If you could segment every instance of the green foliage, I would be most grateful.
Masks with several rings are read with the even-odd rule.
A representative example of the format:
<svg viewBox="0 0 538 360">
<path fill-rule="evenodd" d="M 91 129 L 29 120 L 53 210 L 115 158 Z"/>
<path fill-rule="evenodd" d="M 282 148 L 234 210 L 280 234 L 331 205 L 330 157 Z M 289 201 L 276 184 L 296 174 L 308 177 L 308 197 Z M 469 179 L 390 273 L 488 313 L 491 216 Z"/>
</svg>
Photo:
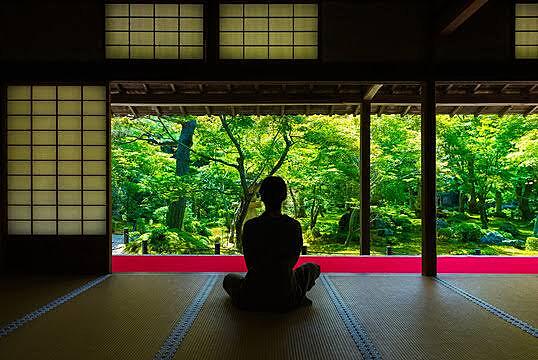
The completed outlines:
<svg viewBox="0 0 538 360">
<path fill-rule="evenodd" d="M 461 241 L 465 243 L 472 242 L 478 242 L 482 235 L 482 230 L 480 226 L 476 224 L 472 223 L 461 223 L 454 226 L 454 233 L 457 238 Z"/>
<path fill-rule="evenodd" d="M 131 253 L 140 252 L 141 239 L 148 239 L 151 253 L 180 253 L 195 252 L 217 240 L 225 242 L 244 192 L 242 181 L 255 186 L 278 161 L 286 145 L 282 134 L 288 133 L 293 144 L 276 174 L 285 178 L 291 191 L 284 205 L 284 212 L 301 220 L 305 241 L 323 251 L 349 252 L 357 243 L 343 245 L 348 234 L 338 234 L 338 220 L 349 208 L 359 208 L 359 118 L 354 116 L 227 116 L 230 131 L 239 143 L 243 152 L 245 169 L 243 179 L 237 169 L 239 155 L 236 146 L 226 133 L 219 118 L 211 116 L 197 117 L 188 174 L 181 176 L 175 175 L 177 142 L 183 123 L 195 118 L 182 116 L 146 117 L 138 118 L 122 117 L 112 118 L 112 185 L 114 230 L 122 232 L 123 227 L 136 228 L 141 234 L 131 234 L 132 242 L 126 248 Z M 538 116 L 438 116 L 438 192 L 453 194 L 463 202 L 445 207 L 440 205 L 440 212 L 449 227 L 437 230 L 441 246 L 438 253 L 467 254 L 476 246 L 480 246 L 484 253 L 508 253 L 513 246 L 498 247 L 476 243 L 481 238 L 480 206 L 484 206 L 482 216 L 490 231 L 497 231 L 506 239 L 523 240 L 532 233 L 532 226 L 521 219 L 523 210 L 535 216 L 538 205 L 536 180 L 538 176 Z M 392 241 L 395 254 L 420 254 L 420 118 L 416 116 L 372 116 L 371 159 L 371 191 L 374 244 L 382 254 L 387 243 Z M 182 231 L 163 228 L 170 203 L 180 197 L 188 199 Z M 387 229 L 394 234 L 383 238 L 376 235 L 377 229 Z M 499 214 L 494 201 L 500 197 L 501 210 Z M 472 200 L 477 199 L 479 207 L 473 207 Z"/>
<path fill-rule="evenodd" d="M 526 250 L 533 250 L 538 251 L 538 237 L 527 237 L 525 245 Z"/>
</svg>

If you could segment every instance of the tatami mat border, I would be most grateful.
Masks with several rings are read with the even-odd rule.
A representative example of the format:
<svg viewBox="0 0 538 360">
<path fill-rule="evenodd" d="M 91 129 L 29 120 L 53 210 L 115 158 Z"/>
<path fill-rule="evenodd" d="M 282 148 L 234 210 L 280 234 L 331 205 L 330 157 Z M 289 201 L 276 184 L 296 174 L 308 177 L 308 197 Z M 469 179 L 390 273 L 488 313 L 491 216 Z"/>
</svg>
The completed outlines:
<svg viewBox="0 0 538 360">
<path fill-rule="evenodd" d="M 50 311 L 67 302 L 91 288 L 99 284 L 109 278 L 112 275 L 108 274 L 92 280 L 80 287 L 54 300 L 32 312 L 31 312 L 16 320 L 0 328 L 0 338 L 5 337 L 27 323 L 36 319 Z"/>
<path fill-rule="evenodd" d="M 522 330 L 537 338 L 538 338 L 538 329 L 527 323 L 504 311 L 492 305 L 486 301 L 471 294 L 447 281 L 443 280 L 439 278 L 435 277 L 434 279 L 439 283 L 444 286 L 460 295 L 474 303 L 478 305 L 489 312 Z"/>
<path fill-rule="evenodd" d="M 331 300 L 335 306 L 337 311 L 349 332 L 364 360 L 378 360 L 382 359 L 381 355 L 375 346 L 369 338 L 366 331 L 352 311 L 347 305 L 330 279 L 327 275 L 320 275 L 321 281 L 325 288 Z"/>
<path fill-rule="evenodd" d="M 156 360 L 166 360 L 173 359 L 176 352 L 191 326 L 206 300 L 209 294 L 213 288 L 217 280 L 221 276 L 213 274 L 209 276 L 209 277 L 189 306 L 185 310 L 181 317 L 177 321 L 174 327 L 168 337 L 163 344 L 161 348 L 154 358 Z"/>
</svg>

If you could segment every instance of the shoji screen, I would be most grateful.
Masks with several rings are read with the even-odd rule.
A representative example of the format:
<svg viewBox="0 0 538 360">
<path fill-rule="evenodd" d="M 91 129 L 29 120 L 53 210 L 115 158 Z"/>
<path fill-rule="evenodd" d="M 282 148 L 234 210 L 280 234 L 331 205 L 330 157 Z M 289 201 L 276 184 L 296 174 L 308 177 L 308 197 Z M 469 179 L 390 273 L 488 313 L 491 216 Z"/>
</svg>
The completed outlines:
<svg viewBox="0 0 538 360">
<path fill-rule="evenodd" d="M 534 4 L 516 4 L 515 35 L 515 57 L 519 59 L 538 59 L 538 3 Z"/>
<path fill-rule="evenodd" d="M 8 86 L 7 90 L 8 188 L 8 234 L 13 235 L 106 235 L 107 197 L 107 128 L 106 86 Z"/>
<path fill-rule="evenodd" d="M 221 4 L 219 17 L 220 25 L 219 47 L 221 59 L 318 59 L 318 4 Z"/>
<path fill-rule="evenodd" d="M 106 57 L 110 59 L 203 59 L 204 55 L 203 24 L 203 4 L 167 4 L 151 3 L 149 4 L 106 4 Z"/>
</svg>

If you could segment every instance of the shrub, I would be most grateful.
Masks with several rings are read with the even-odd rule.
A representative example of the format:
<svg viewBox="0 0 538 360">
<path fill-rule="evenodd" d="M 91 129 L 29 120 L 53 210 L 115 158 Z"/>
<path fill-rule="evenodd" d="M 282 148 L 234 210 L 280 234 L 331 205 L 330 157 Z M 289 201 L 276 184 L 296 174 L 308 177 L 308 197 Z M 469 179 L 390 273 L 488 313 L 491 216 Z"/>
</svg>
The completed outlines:
<svg viewBox="0 0 538 360">
<path fill-rule="evenodd" d="M 526 250 L 533 250 L 538 251 L 538 237 L 527 237 L 525 247 Z"/>
<path fill-rule="evenodd" d="M 500 225 L 499 230 L 502 231 L 509 233 L 514 236 L 516 236 L 520 233 L 517 227 L 513 224 L 509 222 L 505 222 Z"/>
<path fill-rule="evenodd" d="M 463 242 L 478 242 L 480 239 L 482 234 L 480 226 L 473 223 L 460 223 L 454 227 L 455 234 L 458 239 Z"/>
<path fill-rule="evenodd" d="M 437 231 L 437 233 L 439 241 L 447 241 L 454 240 L 455 236 L 455 232 L 453 228 L 447 227 L 443 228 L 439 228 Z"/>
<path fill-rule="evenodd" d="M 501 245 L 507 246 L 511 246 L 515 247 L 519 249 L 524 249 L 525 247 L 525 241 L 521 240 L 515 240 L 511 239 L 513 240 L 506 240 L 502 241 Z"/>
<path fill-rule="evenodd" d="M 465 213 L 461 213 L 459 212 L 452 216 L 451 220 L 456 221 L 454 222 L 458 222 L 467 221 L 470 217 Z"/>
<path fill-rule="evenodd" d="M 153 216 L 154 220 L 155 220 L 158 222 L 163 224 L 166 223 L 166 219 L 168 211 L 168 207 L 167 206 L 163 206 L 163 207 L 158 208 L 154 211 Z"/>
</svg>

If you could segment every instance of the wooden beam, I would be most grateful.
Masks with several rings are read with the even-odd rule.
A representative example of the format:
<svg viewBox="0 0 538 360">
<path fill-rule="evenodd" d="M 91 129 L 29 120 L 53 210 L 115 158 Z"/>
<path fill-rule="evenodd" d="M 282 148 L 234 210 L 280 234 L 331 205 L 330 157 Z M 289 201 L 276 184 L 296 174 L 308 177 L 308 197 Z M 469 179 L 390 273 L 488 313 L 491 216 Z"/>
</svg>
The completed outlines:
<svg viewBox="0 0 538 360">
<path fill-rule="evenodd" d="M 475 14 L 482 6 L 486 4 L 488 0 L 469 0 L 463 8 L 459 10 L 456 14 L 441 31 L 441 35 L 447 35 L 451 34 L 455 31 L 465 22 Z"/>
<path fill-rule="evenodd" d="M 461 106 L 456 106 L 450 113 L 450 117 L 452 117 L 458 113 L 461 109 Z"/>
<path fill-rule="evenodd" d="M 433 80 L 423 81 L 422 88 L 422 105 L 421 109 L 422 113 L 421 126 L 421 155 L 422 165 L 421 170 L 422 174 L 421 203 L 422 233 L 422 275 L 427 276 L 437 276 L 436 231 L 436 115 L 435 92 L 435 84 Z"/>
<path fill-rule="evenodd" d="M 359 105 L 361 101 L 355 94 L 325 94 L 309 93 L 265 94 L 199 94 L 130 94 L 122 93 L 120 94 L 111 94 L 111 104 L 118 106 L 180 106 L 196 105 L 200 106 L 209 105 L 268 105 L 272 106 L 287 105 Z M 450 106 L 491 106 L 510 105 L 515 106 L 538 105 L 538 93 L 525 93 L 521 94 L 437 94 L 436 99 L 437 105 Z M 382 94 L 375 97 L 371 104 L 382 105 L 421 106 L 420 95 L 386 95 Z"/>
<path fill-rule="evenodd" d="M 360 118 L 360 255 L 370 255 L 370 199 L 370 144 L 371 138 L 370 134 L 371 126 L 371 103 L 367 101 L 363 101 L 361 105 Z"/>
<path fill-rule="evenodd" d="M 129 110 L 134 116 L 134 117 L 138 117 L 138 112 L 136 111 L 134 106 L 128 106 Z"/>
<path fill-rule="evenodd" d="M 505 115 L 511 108 L 511 106 L 507 106 L 503 108 L 498 114 L 499 117 L 501 117 Z"/>
<path fill-rule="evenodd" d="M 384 85 L 380 84 L 375 84 L 370 86 L 369 86 L 365 93 L 363 97 L 363 100 L 367 101 L 371 101 L 373 98 L 381 88 Z"/>
<path fill-rule="evenodd" d="M 527 116 L 537 111 L 538 110 L 538 106 L 532 106 L 534 107 L 530 107 L 524 114 L 524 116 Z"/>
</svg>

